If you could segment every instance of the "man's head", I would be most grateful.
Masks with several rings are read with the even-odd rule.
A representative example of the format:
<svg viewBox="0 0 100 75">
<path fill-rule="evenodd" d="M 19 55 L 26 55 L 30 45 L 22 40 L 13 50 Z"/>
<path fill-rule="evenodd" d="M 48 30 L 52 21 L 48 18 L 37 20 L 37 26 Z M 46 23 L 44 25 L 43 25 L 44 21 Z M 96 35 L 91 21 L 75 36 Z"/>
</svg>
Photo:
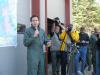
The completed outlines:
<svg viewBox="0 0 100 75">
<path fill-rule="evenodd" d="M 99 32 L 99 28 L 95 27 L 94 30 L 95 33 L 98 33 Z"/>
<path fill-rule="evenodd" d="M 85 27 L 82 26 L 80 29 L 80 32 L 85 32 Z"/>
<path fill-rule="evenodd" d="M 56 25 L 55 27 L 55 31 L 56 33 L 60 33 L 60 26 Z"/>
<path fill-rule="evenodd" d="M 71 31 L 73 27 L 73 25 L 71 23 L 68 27 L 68 31 Z"/>
<path fill-rule="evenodd" d="M 35 15 L 34 15 L 30 18 L 31 24 L 32 26 L 36 28 L 39 26 L 39 17 Z"/>
</svg>

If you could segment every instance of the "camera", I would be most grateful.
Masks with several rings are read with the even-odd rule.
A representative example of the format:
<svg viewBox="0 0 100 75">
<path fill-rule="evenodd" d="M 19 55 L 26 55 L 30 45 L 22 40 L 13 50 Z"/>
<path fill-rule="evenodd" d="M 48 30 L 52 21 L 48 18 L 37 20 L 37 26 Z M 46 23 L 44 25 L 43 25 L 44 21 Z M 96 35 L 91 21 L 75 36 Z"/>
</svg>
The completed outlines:
<svg viewBox="0 0 100 75">
<path fill-rule="evenodd" d="M 100 38 L 100 33 L 97 33 L 96 36 L 98 38 Z"/>
</svg>

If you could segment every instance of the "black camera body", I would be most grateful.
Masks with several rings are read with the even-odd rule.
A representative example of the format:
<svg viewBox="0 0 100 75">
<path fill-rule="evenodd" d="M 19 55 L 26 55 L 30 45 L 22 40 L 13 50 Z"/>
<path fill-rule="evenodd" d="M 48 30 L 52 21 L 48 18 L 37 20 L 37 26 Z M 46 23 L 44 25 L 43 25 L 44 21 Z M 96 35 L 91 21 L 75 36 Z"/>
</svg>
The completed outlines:
<svg viewBox="0 0 100 75">
<path fill-rule="evenodd" d="M 100 33 L 97 33 L 96 36 L 98 38 L 100 38 Z"/>
</svg>

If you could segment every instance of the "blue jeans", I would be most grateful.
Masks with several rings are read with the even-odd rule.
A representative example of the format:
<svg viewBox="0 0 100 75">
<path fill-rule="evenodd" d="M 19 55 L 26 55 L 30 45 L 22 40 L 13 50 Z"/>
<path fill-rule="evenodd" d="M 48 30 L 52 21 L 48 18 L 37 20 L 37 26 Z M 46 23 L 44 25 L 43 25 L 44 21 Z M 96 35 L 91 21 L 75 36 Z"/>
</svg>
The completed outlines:
<svg viewBox="0 0 100 75">
<path fill-rule="evenodd" d="M 51 56 L 52 64 L 51 62 L 52 66 L 52 72 L 53 74 L 51 75 L 53 75 L 57 72 L 59 72 L 60 64 L 60 51 L 51 51 Z"/>
<path fill-rule="evenodd" d="M 100 50 L 97 50 L 96 53 L 96 75 L 100 75 Z"/>
<path fill-rule="evenodd" d="M 76 75 L 77 75 L 77 72 L 80 71 L 84 74 L 84 71 L 86 63 L 86 58 L 87 50 L 87 46 L 81 46 L 76 54 L 74 59 L 75 67 L 75 71 Z M 81 70 L 80 67 L 79 61 L 81 57 L 82 64 L 81 65 Z"/>
</svg>

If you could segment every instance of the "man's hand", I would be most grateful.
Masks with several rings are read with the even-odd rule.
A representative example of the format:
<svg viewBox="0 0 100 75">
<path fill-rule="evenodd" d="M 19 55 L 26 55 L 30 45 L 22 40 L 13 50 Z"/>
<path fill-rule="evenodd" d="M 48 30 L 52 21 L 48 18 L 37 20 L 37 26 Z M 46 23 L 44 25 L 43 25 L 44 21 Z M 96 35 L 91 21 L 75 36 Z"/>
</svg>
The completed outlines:
<svg viewBox="0 0 100 75">
<path fill-rule="evenodd" d="M 52 44 L 52 42 L 50 41 L 48 42 L 47 43 L 47 47 L 50 47 Z"/>
<path fill-rule="evenodd" d="M 87 43 L 84 41 L 84 40 L 80 42 L 82 43 Z"/>
<path fill-rule="evenodd" d="M 87 43 L 88 45 L 89 41 L 83 41 L 85 40 L 81 41 L 81 43 Z"/>
<path fill-rule="evenodd" d="M 34 37 L 38 37 L 39 33 L 39 31 L 37 29 L 34 34 Z"/>
</svg>

